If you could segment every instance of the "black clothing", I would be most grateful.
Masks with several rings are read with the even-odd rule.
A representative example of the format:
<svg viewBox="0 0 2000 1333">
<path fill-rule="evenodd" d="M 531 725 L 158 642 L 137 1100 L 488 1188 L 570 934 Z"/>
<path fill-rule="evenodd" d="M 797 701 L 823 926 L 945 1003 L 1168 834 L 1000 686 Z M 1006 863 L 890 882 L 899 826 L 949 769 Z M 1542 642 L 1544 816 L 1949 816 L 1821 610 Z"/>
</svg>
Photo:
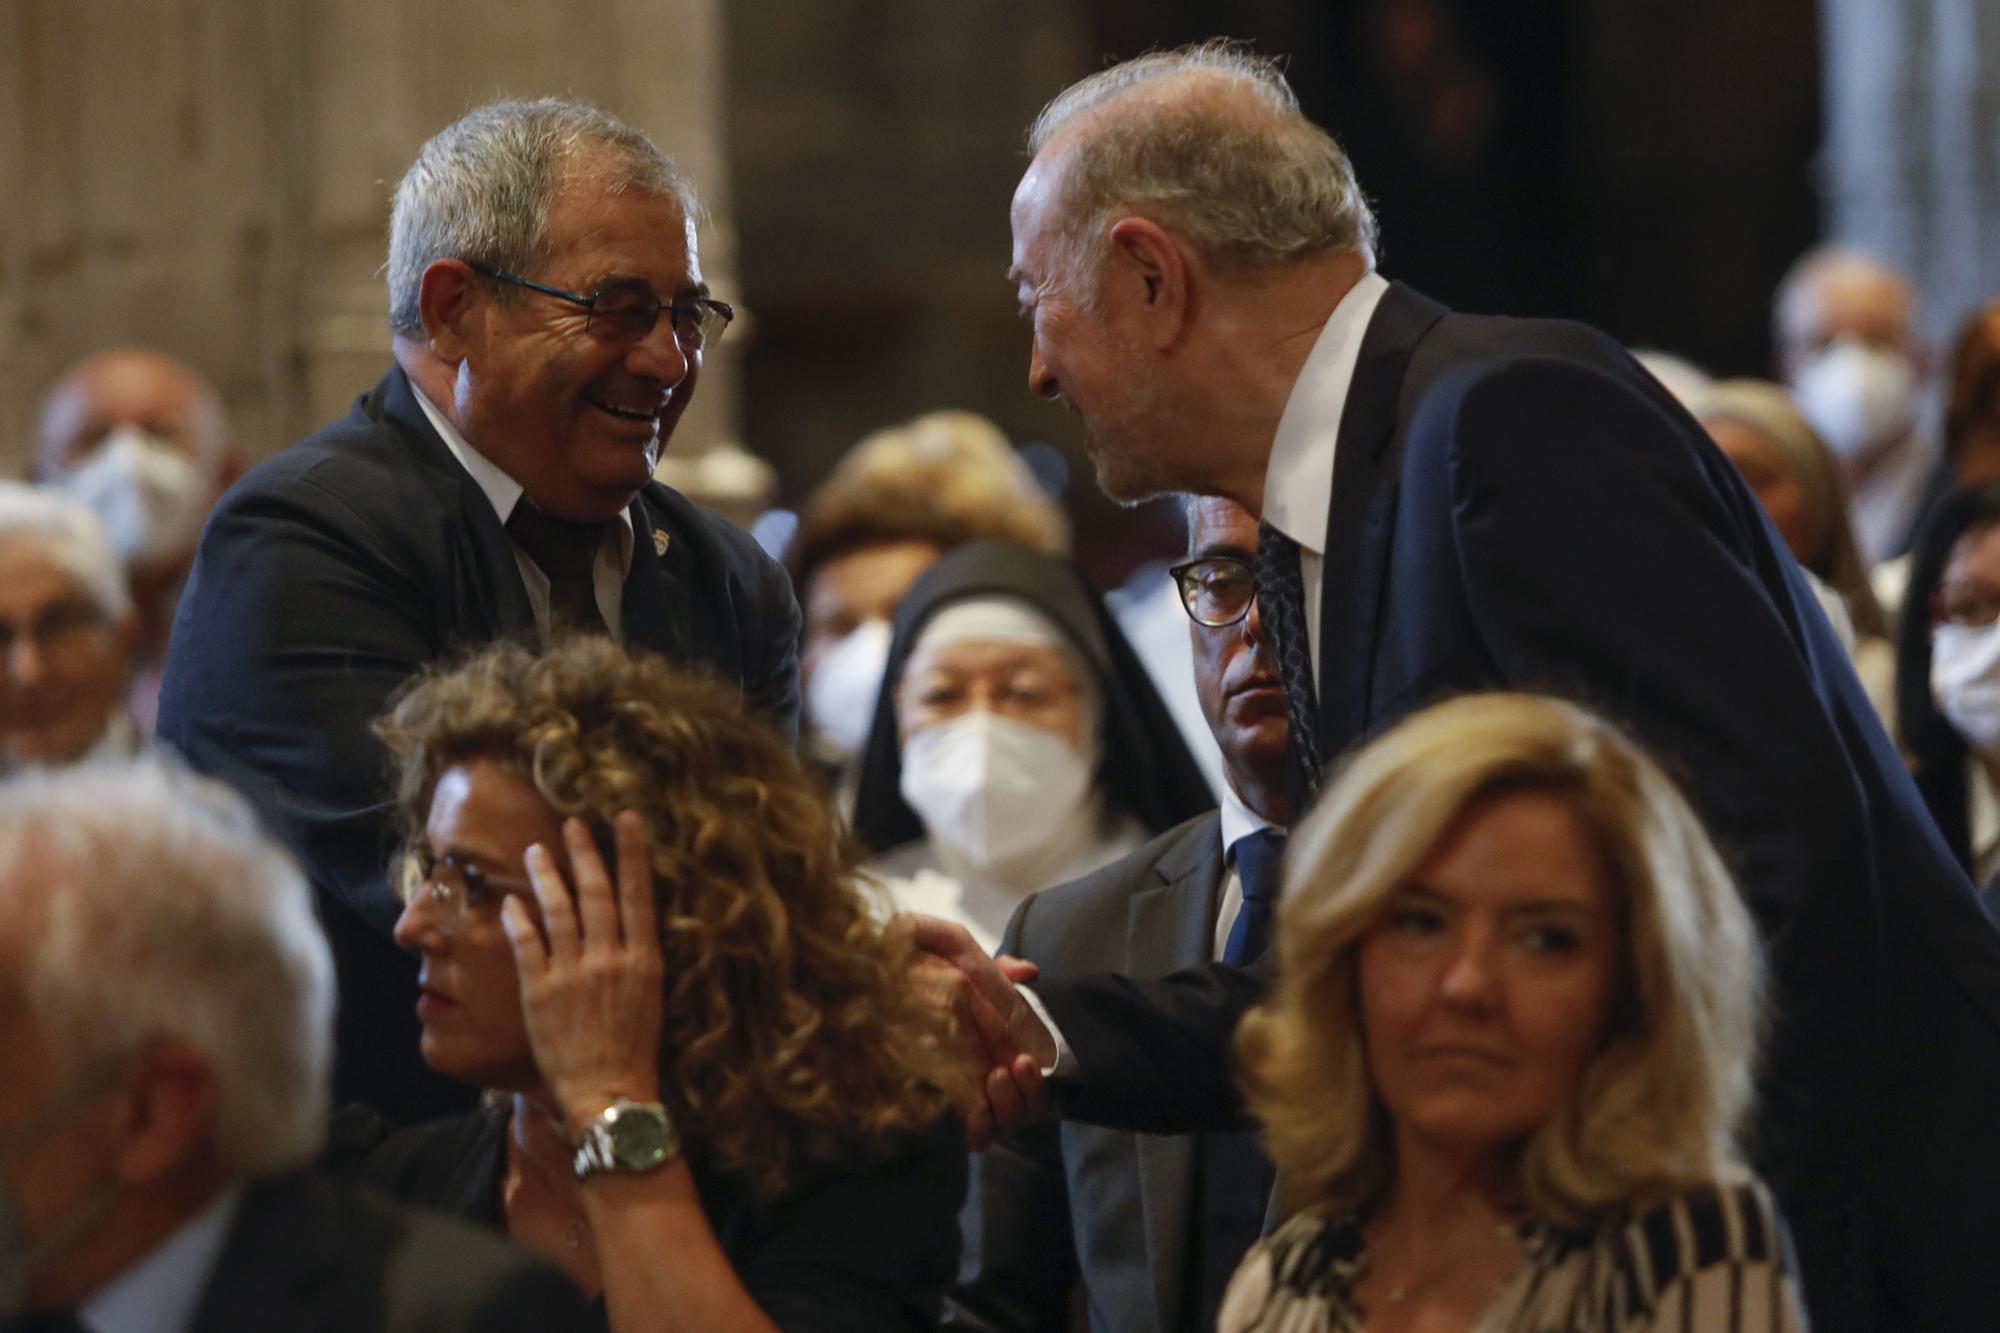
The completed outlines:
<svg viewBox="0 0 2000 1333">
<path fill-rule="evenodd" d="M 962 1128 L 954 1118 L 875 1158 L 812 1170 L 775 1198 L 761 1197 L 743 1179 L 688 1156 L 696 1190 L 720 1245 L 748 1293 L 780 1329 L 833 1333 L 883 1333 L 934 1329 L 958 1254 L 957 1209 L 964 1196 L 966 1155 Z M 438 1209 L 503 1231 L 509 1107 L 503 1104 L 401 1130 L 362 1106 L 338 1112 L 321 1170 L 380 1189 L 402 1202 Z"/>
</svg>

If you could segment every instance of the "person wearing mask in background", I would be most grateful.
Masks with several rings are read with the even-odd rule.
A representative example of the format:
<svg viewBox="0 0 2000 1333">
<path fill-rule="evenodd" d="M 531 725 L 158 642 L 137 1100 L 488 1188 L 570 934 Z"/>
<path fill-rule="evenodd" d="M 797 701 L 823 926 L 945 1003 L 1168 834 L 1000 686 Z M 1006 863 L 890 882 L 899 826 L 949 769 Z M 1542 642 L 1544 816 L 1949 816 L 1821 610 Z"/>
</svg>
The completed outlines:
<svg viewBox="0 0 2000 1333">
<path fill-rule="evenodd" d="M 591 105 L 548 98 L 499 101 L 470 111 L 426 141 L 396 189 L 390 222 L 386 290 L 394 363 L 340 420 L 259 465 L 230 490 L 211 517 L 180 608 L 161 695 L 159 734 L 200 770 L 225 777 L 252 799 L 308 867 L 334 951 L 340 987 L 336 1093 L 411 1121 L 463 1107 L 473 1094 L 426 1067 L 417 1055 L 416 965 L 390 936 L 401 905 L 385 876 L 394 847 L 384 751 L 369 726 L 396 689 L 431 662 L 476 644 L 579 627 L 714 670 L 784 732 L 797 733 L 799 613 L 783 569 L 744 532 L 653 480 L 653 470 L 697 387 L 704 358 L 734 317 L 701 278 L 697 199 L 689 181 L 647 136 Z"/>
<path fill-rule="evenodd" d="M 900 606 L 857 788 L 854 829 L 878 857 L 872 868 L 889 886 L 897 908 L 958 921 L 991 949 L 1024 897 L 1097 869 L 1215 803 L 1144 669 L 1105 608 L 1066 561 L 1011 543 L 978 540 L 947 553 L 918 580 Z"/>
<path fill-rule="evenodd" d="M 1828 619 L 1848 647 L 1861 680 L 1885 721 L 1894 715 L 1895 650 L 1889 639 L 1890 624 L 1877 601 L 1852 531 L 1845 482 L 1839 466 L 1781 386 L 1760 380 L 1740 379 L 1715 382 L 1689 405 L 1692 412 L 1748 483 L 1786 545 L 1806 573 Z"/>
<path fill-rule="evenodd" d="M 1938 457 L 1935 442 L 1919 428 L 1927 354 L 1915 326 L 1914 296 L 1908 278 L 1877 259 L 1850 249 L 1821 245 L 1800 256 L 1784 276 L 1774 299 L 1773 328 L 1779 370 L 1807 421 L 1839 459 L 1850 485 L 1853 524 L 1863 560 L 1872 567 L 1907 552 L 1931 484 Z"/>
<path fill-rule="evenodd" d="M 947 1310 L 946 1327 L 985 1333 L 1037 1333 L 1062 1326 L 1078 1282 L 1091 1333 L 1204 1333 L 1212 1328 L 1225 1283 L 1262 1227 L 1272 1181 L 1254 1133 L 1151 1136 L 1078 1124 L 1043 1122 L 1009 1136 L 974 1158 L 961 1277 Z M 1256 518 L 1229 499 L 1187 496 L 1188 557 L 1173 570 L 1192 647 L 1197 695 L 1224 760 L 1227 783 L 1218 809 L 1186 821 L 1082 880 L 1035 895 L 1016 910 L 1000 949 L 1058 973 L 1112 969 L 1158 976 L 1211 958 L 1242 963 L 1262 953 L 1269 940 L 1288 816 L 1286 704 L 1250 582 L 1259 537 Z"/>
<path fill-rule="evenodd" d="M 77 364 L 58 381 L 42 403 L 33 480 L 63 489 L 94 509 L 124 566 L 136 615 L 136 668 L 131 682 L 129 712 L 144 732 L 152 731 L 173 616 L 204 522 L 219 497 L 243 470 L 220 396 L 210 383 L 185 363 L 152 350 L 128 348 L 102 351 Z"/>
<path fill-rule="evenodd" d="M 0 1328 L 97 1333 L 238 1333 L 297 1329 L 321 1333 L 524 1333 L 578 1328 L 586 1307 L 561 1273 L 467 1224 L 396 1207 L 302 1172 L 325 1137 L 334 989 L 330 959 L 300 870 L 259 828 L 249 805 L 226 788 L 149 757 L 33 774 L 0 786 L 0 1270 Z"/>
<path fill-rule="evenodd" d="M 843 802 L 850 802 L 890 647 L 892 619 L 911 586 L 946 551 L 979 537 L 1011 541 L 1059 558 L 1069 551 L 1069 523 L 995 424 L 971 412 L 943 409 L 871 434 L 852 447 L 806 501 L 787 558 L 805 619 L 800 662 L 810 752 L 837 772 Z"/>
<path fill-rule="evenodd" d="M 1944 452 L 1953 487 L 1971 488 L 2000 478 L 2000 299 L 1985 303 L 1964 325 L 1955 341 L 1948 369 L 1944 429 Z"/>
<path fill-rule="evenodd" d="M 136 620 L 121 565 L 92 510 L 61 492 L 14 482 L 0 482 L 0 774 L 33 765 L 52 765 L 133 752 L 142 740 L 126 709 L 127 685 L 132 675 Z"/>
<path fill-rule="evenodd" d="M 1912 759 L 1915 779 L 1947 844 L 1979 887 L 1990 914 L 2000 908 L 2000 750 L 2000 479 L 1949 496 L 1920 532 L 1910 560 L 1910 585 L 1899 634 L 1897 698 L 1899 734 Z"/>
<path fill-rule="evenodd" d="M 1217 1326 L 1224 1333 L 1542 1333 L 1803 1333 L 1806 1325 L 1784 1221 L 1741 1153 L 1764 1000 L 1764 963 L 1753 923 L 1701 822 L 1654 762 L 1594 715 L 1551 697 L 1491 693 L 1463 696 L 1406 719 L 1351 758 L 1298 830 L 1285 877 L 1274 994 L 1243 1022 L 1236 1043 L 1249 1101 L 1282 1176 L 1290 1218 L 1255 1249 L 1231 1284 Z"/>
</svg>

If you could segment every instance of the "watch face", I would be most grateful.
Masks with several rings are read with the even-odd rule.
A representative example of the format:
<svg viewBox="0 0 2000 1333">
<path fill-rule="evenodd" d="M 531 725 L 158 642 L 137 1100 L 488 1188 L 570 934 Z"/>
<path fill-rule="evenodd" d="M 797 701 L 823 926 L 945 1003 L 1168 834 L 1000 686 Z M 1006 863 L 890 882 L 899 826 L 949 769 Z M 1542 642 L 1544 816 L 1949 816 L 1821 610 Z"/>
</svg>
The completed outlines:
<svg viewBox="0 0 2000 1333">
<path fill-rule="evenodd" d="M 664 1115 L 650 1107 L 636 1106 L 620 1107 L 610 1119 L 608 1128 L 612 1142 L 612 1158 L 617 1167 L 627 1170 L 645 1170 L 660 1164 L 674 1147 L 673 1133 Z"/>
</svg>

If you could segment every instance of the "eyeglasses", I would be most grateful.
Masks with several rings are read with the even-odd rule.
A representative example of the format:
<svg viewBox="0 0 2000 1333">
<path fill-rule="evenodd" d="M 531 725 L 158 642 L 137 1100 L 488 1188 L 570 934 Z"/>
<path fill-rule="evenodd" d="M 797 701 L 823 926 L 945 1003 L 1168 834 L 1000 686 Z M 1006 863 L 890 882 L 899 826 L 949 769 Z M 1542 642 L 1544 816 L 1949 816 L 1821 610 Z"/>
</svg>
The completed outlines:
<svg viewBox="0 0 2000 1333">
<path fill-rule="evenodd" d="M 570 303 L 589 312 L 585 330 L 615 341 L 635 343 L 650 335 L 664 310 L 671 313 L 676 340 L 684 352 L 697 352 L 720 340 L 735 316 L 731 304 L 705 296 L 681 301 L 661 301 L 646 283 L 624 282 L 611 284 L 587 296 L 544 284 L 480 264 L 472 264 L 473 270 L 492 280 L 528 289 Z"/>
<path fill-rule="evenodd" d="M 1171 567 L 1169 571 L 1176 582 L 1184 609 L 1196 623 L 1213 628 L 1226 627 L 1241 622 L 1247 615 L 1256 598 L 1254 577 L 1251 565 L 1232 557 L 1219 556 L 1193 560 Z"/>
<path fill-rule="evenodd" d="M 10 655 L 16 642 L 24 638 L 34 644 L 39 654 L 53 663 L 63 663 L 94 651 L 102 641 L 100 636 L 110 623 L 101 609 L 89 601 L 77 600 L 56 603 L 45 607 L 24 624 L 0 618 L 0 656 Z"/>
<path fill-rule="evenodd" d="M 494 912 L 508 895 L 525 897 L 531 907 L 535 904 L 533 886 L 526 877 L 495 876 L 476 865 L 451 856 L 437 856 L 426 847 L 412 845 L 399 854 L 397 880 L 401 898 L 406 905 L 414 905 L 420 895 L 428 891 L 432 901 L 460 920 L 473 911 Z"/>
</svg>

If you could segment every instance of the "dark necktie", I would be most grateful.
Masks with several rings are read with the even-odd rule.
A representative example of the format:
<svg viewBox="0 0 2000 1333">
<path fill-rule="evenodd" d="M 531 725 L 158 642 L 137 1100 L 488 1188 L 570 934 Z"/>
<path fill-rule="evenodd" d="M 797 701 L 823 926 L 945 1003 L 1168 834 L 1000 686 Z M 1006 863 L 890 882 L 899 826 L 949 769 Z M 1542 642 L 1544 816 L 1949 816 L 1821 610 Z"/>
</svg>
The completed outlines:
<svg viewBox="0 0 2000 1333">
<path fill-rule="evenodd" d="M 547 515 L 522 496 L 505 525 L 509 537 L 548 577 L 551 629 L 563 627 L 605 632 L 606 626 L 595 595 L 595 567 L 608 525 L 607 521 L 579 521 L 562 519 Z"/>
<path fill-rule="evenodd" d="M 1282 829 L 1264 828 L 1239 838 L 1233 846 L 1235 865 L 1242 892 L 1242 904 L 1226 942 L 1222 962 L 1244 967 L 1261 956 L 1269 945 L 1281 879 L 1281 865 L 1286 836 Z"/>
<path fill-rule="evenodd" d="M 1318 705 L 1308 633 L 1299 547 L 1295 541 L 1267 523 L 1259 523 L 1259 546 L 1252 573 L 1260 617 L 1275 657 L 1288 706 L 1289 732 L 1288 751 L 1293 768 L 1295 794 L 1308 800 L 1318 791 L 1323 764 L 1316 732 Z"/>
</svg>

